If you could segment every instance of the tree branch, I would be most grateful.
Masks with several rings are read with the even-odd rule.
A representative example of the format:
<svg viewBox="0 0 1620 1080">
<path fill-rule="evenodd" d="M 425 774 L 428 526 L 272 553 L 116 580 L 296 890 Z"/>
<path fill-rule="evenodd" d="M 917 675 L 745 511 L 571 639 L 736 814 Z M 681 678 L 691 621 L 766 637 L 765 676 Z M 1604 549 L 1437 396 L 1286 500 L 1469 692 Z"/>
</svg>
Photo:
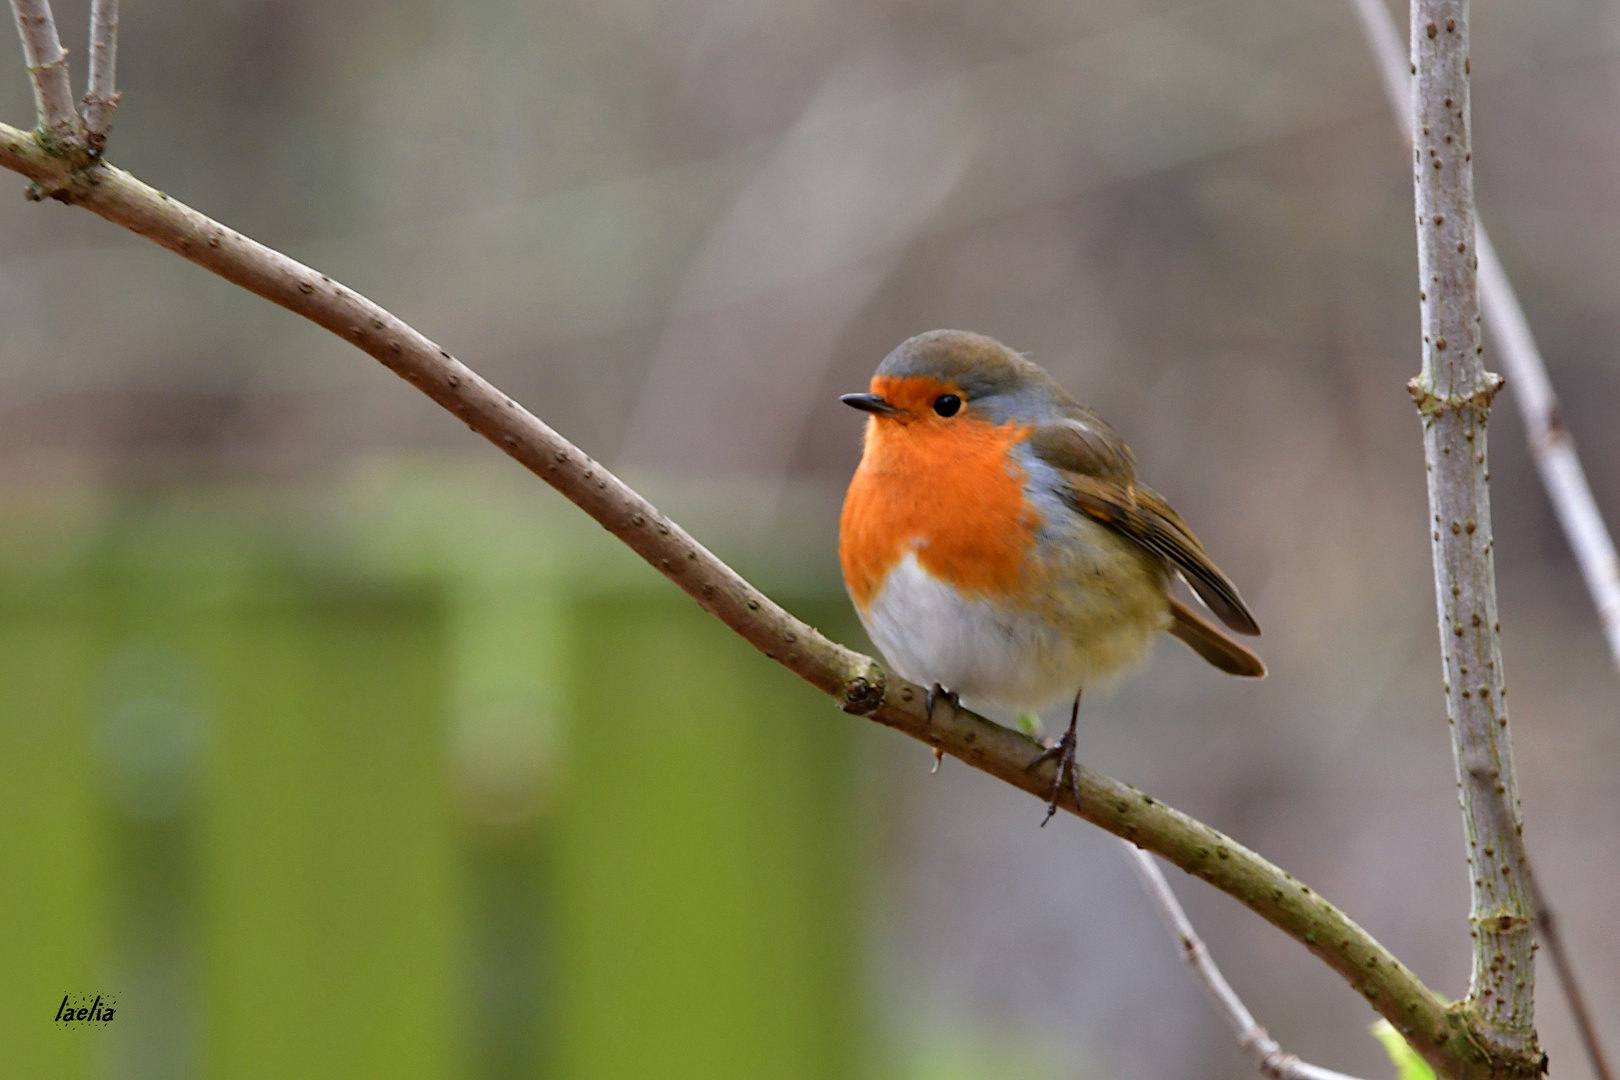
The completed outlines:
<svg viewBox="0 0 1620 1080">
<path fill-rule="evenodd" d="M 118 0 L 92 0 L 90 31 L 90 49 L 87 93 L 83 99 L 85 128 L 88 142 L 98 154 L 110 132 L 113 114 L 120 96 L 116 89 L 116 62 L 119 7 Z"/>
<path fill-rule="evenodd" d="M 317 271 L 227 228 L 108 164 L 82 158 L 0 123 L 0 165 L 31 178 L 30 197 L 80 206 L 159 244 L 209 271 L 328 329 L 379 360 L 572 501 L 761 652 L 834 698 L 838 705 L 928 744 L 1043 800 L 1053 790 L 1052 766 L 1025 771 L 1041 747 L 1028 737 L 964 710 L 938 709 L 928 718 L 923 689 L 887 674 L 875 661 L 829 640 L 772 602 L 619 479 L 440 347 L 382 308 Z M 1216 830 L 1109 776 L 1081 768 L 1079 805 L 1064 792 L 1061 807 L 1151 851 L 1229 894 L 1295 939 L 1339 973 L 1427 1059 L 1448 1075 L 1473 1078 L 1494 1076 L 1491 1051 L 1480 1042 L 1472 1016 L 1442 1001 L 1372 937 L 1329 902 L 1279 868 Z"/>
<path fill-rule="evenodd" d="M 48 0 L 12 0 L 12 5 L 35 95 L 37 122 L 39 127 L 61 138 L 70 139 L 79 133 L 79 121 L 74 106 L 67 51 L 62 47 Z"/>
<path fill-rule="evenodd" d="M 1153 856 L 1129 841 L 1122 841 L 1122 845 L 1167 928 L 1177 939 L 1181 953 L 1244 1050 L 1253 1057 L 1260 1072 L 1273 1080 L 1355 1080 L 1349 1076 L 1304 1062 L 1286 1051 L 1259 1025 L 1224 978 L 1178 901 Z"/>
<path fill-rule="evenodd" d="M 1533 1025 L 1534 933 L 1523 870 L 1507 858 L 1519 821 L 1499 640 L 1486 448 L 1488 408 L 1502 380 L 1484 369 L 1481 343 L 1469 107 L 1468 0 L 1413 0 L 1411 40 L 1413 83 L 1414 174 L 1423 338 L 1423 369 L 1410 385 L 1422 418 L 1444 681 L 1472 878 L 1470 918 L 1474 948 L 1468 1005 L 1479 1014 L 1485 1038 L 1508 1053 L 1504 1067 L 1527 1076 L 1539 1074 L 1540 1054 Z"/>
<path fill-rule="evenodd" d="M 1480 300 L 1485 320 L 1502 355 L 1512 391 L 1527 430 L 1532 457 L 1579 564 L 1603 626 L 1615 664 L 1620 668 L 1620 560 L 1588 486 L 1573 439 L 1561 423 L 1559 406 L 1527 319 L 1483 225 L 1476 224 Z M 1553 911 L 1531 869 L 1518 828 L 1501 824 L 1499 831 L 1511 837 L 1529 889 L 1539 939 L 1547 946 L 1594 1072 L 1602 1080 L 1615 1080 L 1599 1041 L 1586 999 L 1566 952 Z M 1394 20 L 1382 0 L 1351 0 L 1366 35 L 1398 125 L 1411 146 L 1411 82 Z M 1506 805 L 1498 801 L 1499 818 Z"/>
<path fill-rule="evenodd" d="M 1615 666 L 1620 670 L 1620 559 L 1588 485 L 1573 438 L 1563 425 L 1559 405 L 1522 308 L 1483 225 L 1477 225 L 1478 284 L 1483 315 L 1507 372 L 1507 385 L 1525 424 L 1531 455 L 1593 599 Z M 1383 0 L 1352 0 L 1373 54 L 1394 114 L 1410 146 L 1411 140 L 1411 84 L 1409 68 L 1394 21 Z"/>
</svg>

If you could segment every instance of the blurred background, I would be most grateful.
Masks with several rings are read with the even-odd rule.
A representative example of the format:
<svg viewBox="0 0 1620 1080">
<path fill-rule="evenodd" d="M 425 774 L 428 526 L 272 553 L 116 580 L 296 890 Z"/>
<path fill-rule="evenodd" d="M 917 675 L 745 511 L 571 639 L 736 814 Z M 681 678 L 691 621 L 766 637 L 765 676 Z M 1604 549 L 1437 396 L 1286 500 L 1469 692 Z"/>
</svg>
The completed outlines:
<svg viewBox="0 0 1620 1080">
<path fill-rule="evenodd" d="M 1111 838 L 988 779 L 834 707 L 749 650 L 572 508 L 418 393 L 342 342 L 79 210 L 26 203 L 9 173 L 0 205 L 0 989 L 0 1052 L 15 1077 L 856 1077 L 884 1080 L 1249 1077 L 1252 1068 L 1201 996 Z M 1345 0 L 556 0 L 147 0 L 124 11 L 112 159 L 165 191 L 365 292 L 447 347 L 645 491 L 727 559 L 834 636 L 865 648 L 836 576 L 836 506 L 858 455 L 860 417 L 838 404 L 903 337 L 937 326 L 977 329 L 1030 354 L 1113 422 L 1257 610 L 1269 680 L 1226 680 L 1170 641 L 1112 698 L 1087 699 L 1081 757 L 1230 832 L 1322 890 L 1445 995 L 1467 989 L 1466 877 L 1438 667 L 1418 424 L 1403 384 L 1419 365 L 1409 171 L 1360 31 Z M 1537 332 L 1601 507 L 1620 524 L 1620 6 L 1610 2 L 1478 0 L 1473 57 L 1479 205 Z M 1505 397 L 1491 446 L 1502 622 L 1527 836 L 1614 1054 L 1620 1047 L 1620 686 Z M 1390 1076 L 1360 998 L 1297 945 L 1200 881 L 1170 879 L 1257 1019 L 1307 1060 L 1370 1077 Z M 1587 1076 L 1560 992 L 1543 969 L 1539 1019 L 1555 1078 Z M 18 46 L 0 43 L 0 117 L 25 126 L 33 112 Z M 105 1028 L 53 1024 L 64 993 L 118 998 Z M 81 59 L 86 3 L 57 3 L 64 36 Z"/>
</svg>

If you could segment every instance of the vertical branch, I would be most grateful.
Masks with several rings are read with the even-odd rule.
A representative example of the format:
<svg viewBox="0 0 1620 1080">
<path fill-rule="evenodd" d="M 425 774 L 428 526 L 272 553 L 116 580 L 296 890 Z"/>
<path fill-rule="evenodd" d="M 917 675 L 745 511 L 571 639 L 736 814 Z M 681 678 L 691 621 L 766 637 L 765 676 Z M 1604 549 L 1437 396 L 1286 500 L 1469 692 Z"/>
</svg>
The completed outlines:
<svg viewBox="0 0 1620 1080">
<path fill-rule="evenodd" d="M 62 137 L 72 137 L 78 133 L 79 123 L 75 110 L 66 50 L 62 47 L 48 0 L 12 0 L 12 6 L 34 90 L 38 127 Z"/>
<path fill-rule="evenodd" d="M 1485 370 L 1482 354 L 1471 155 L 1467 0 L 1413 0 L 1411 11 L 1412 104 L 1423 359 L 1421 374 L 1409 384 L 1422 416 L 1443 673 L 1472 879 L 1470 916 L 1473 950 L 1469 1004 L 1477 1013 L 1484 1036 L 1521 1059 L 1538 1055 L 1533 1019 L 1534 931 L 1523 863 L 1508 857 L 1517 847 L 1519 820 L 1499 641 L 1485 432 L 1491 401 L 1502 380 Z"/>
<path fill-rule="evenodd" d="M 1615 666 L 1620 670 L 1620 558 L 1587 482 L 1573 439 L 1562 423 L 1559 405 L 1525 315 L 1484 227 L 1477 227 L 1479 293 L 1483 315 L 1507 373 L 1509 390 L 1526 427 L 1530 452 L 1596 607 Z M 1412 136 L 1411 89 L 1407 63 L 1393 19 L 1383 0 L 1351 0 L 1366 34 L 1395 117 L 1410 145 Z"/>
<path fill-rule="evenodd" d="M 1508 373 L 1512 392 L 1527 429 L 1529 449 L 1582 572 L 1604 628 L 1614 663 L 1620 668 L 1620 559 L 1586 480 L 1573 439 L 1561 423 L 1559 405 L 1522 308 L 1482 224 L 1476 224 L 1480 306 Z M 1548 950 L 1594 1072 L 1600 1080 L 1616 1078 L 1600 1044 L 1585 995 L 1577 979 L 1554 914 L 1533 873 L 1517 827 L 1509 820 L 1498 831 L 1516 841 L 1510 849 L 1522 864 L 1539 940 Z M 1398 125 L 1411 146 L 1411 81 L 1394 20 L 1383 0 L 1351 0 L 1363 27 Z M 1503 801 L 1497 805 L 1499 823 L 1506 818 L 1509 809 Z M 1489 782 L 1488 770 L 1476 782 Z"/>
<path fill-rule="evenodd" d="M 88 140 L 92 148 L 98 152 L 104 145 L 111 126 L 113 112 L 119 100 L 116 84 L 116 62 L 119 7 L 118 0 L 92 0 L 90 32 L 90 48 L 88 86 L 84 100 L 84 121 Z"/>
</svg>

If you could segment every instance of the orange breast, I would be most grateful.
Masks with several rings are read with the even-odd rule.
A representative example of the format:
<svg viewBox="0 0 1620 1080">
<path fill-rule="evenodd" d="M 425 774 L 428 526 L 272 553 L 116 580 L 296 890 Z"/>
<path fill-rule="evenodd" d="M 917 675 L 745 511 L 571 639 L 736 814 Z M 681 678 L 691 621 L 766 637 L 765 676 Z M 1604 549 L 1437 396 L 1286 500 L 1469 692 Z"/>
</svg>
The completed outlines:
<svg viewBox="0 0 1620 1080">
<path fill-rule="evenodd" d="M 969 594 L 1020 594 L 1026 582 L 1026 558 L 1042 518 L 1024 499 L 1025 473 L 1008 451 L 1028 436 L 1030 428 L 1010 423 L 999 427 L 966 415 L 947 419 L 927 414 L 903 420 L 874 417 L 868 421 L 863 457 L 847 493 L 840 524 L 840 555 L 846 583 L 857 605 L 866 610 L 886 576 L 908 551 L 915 550 L 921 566 L 931 575 Z"/>
</svg>

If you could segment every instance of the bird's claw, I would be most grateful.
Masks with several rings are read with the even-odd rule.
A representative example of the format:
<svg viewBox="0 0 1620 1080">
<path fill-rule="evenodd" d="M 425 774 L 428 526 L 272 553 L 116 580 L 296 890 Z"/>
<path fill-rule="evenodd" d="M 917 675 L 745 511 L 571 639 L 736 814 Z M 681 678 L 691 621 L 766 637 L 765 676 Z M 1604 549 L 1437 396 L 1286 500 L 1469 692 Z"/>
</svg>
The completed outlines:
<svg viewBox="0 0 1620 1080">
<path fill-rule="evenodd" d="M 926 697 L 926 707 L 927 719 L 931 724 L 936 702 L 943 699 L 949 702 L 954 712 L 959 711 L 960 707 L 959 695 L 953 691 L 946 690 L 941 684 L 936 682 L 928 689 Z"/>
<path fill-rule="evenodd" d="M 1076 751 L 1077 739 L 1075 728 L 1071 726 L 1058 743 L 1045 749 L 1027 765 L 1025 771 L 1031 772 L 1049 760 L 1057 759 L 1056 772 L 1046 814 L 1041 823 L 1042 828 L 1055 816 L 1059 798 L 1067 781 L 1076 806 L 1080 804 L 1080 789 Z"/>
<path fill-rule="evenodd" d="M 934 682 L 926 693 L 926 713 L 927 721 L 931 724 L 936 702 L 942 698 L 951 704 L 953 712 L 960 710 L 959 697 L 958 693 L 946 690 L 940 683 Z M 943 757 L 943 750 L 936 746 L 933 751 L 934 761 L 929 775 L 937 774 Z"/>
</svg>

